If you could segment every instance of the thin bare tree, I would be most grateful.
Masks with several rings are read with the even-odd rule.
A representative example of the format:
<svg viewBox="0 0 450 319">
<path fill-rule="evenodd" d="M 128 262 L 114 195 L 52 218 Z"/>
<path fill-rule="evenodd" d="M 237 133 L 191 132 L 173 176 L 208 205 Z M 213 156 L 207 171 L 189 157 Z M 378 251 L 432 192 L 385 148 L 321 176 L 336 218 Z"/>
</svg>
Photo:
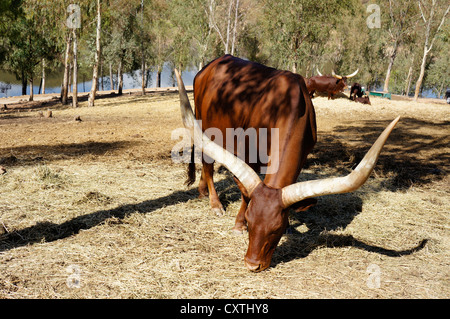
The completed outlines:
<svg viewBox="0 0 450 319">
<path fill-rule="evenodd" d="M 425 37 L 424 44 L 422 61 L 421 66 L 419 77 L 416 83 L 415 93 L 414 100 L 417 101 L 420 91 L 425 72 L 426 63 L 428 55 L 432 49 L 437 35 L 441 29 L 445 21 L 446 17 L 450 10 L 450 5 L 448 5 L 442 16 L 442 17 L 436 29 L 436 19 L 439 19 L 434 15 L 436 15 L 436 11 L 441 3 L 438 3 L 437 0 L 432 0 L 431 3 L 426 3 L 422 0 L 418 0 L 419 7 L 421 16 L 424 23 L 425 33 Z M 449 2 L 444 1 L 445 4 Z"/>
<path fill-rule="evenodd" d="M 73 107 L 78 107 L 78 102 L 77 95 L 78 91 L 77 86 L 78 85 L 77 80 L 78 73 L 77 56 L 78 56 L 77 51 L 77 37 L 76 28 L 73 28 L 73 82 L 72 103 Z"/>
<path fill-rule="evenodd" d="M 93 70 L 93 75 L 91 91 L 90 92 L 88 102 L 88 106 L 94 106 L 94 103 L 97 90 L 98 76 L 99 65 L 101 50 L 101 14 L 101 5 L 100 0 L 97 0 L 97 16 L 96 39 L 96 48 L 94 65 Z"/>
<path fill-rule="evenodd" d="M 389 10 L 390 22 L 388 30 L 389 35 L 392 45 L 389 49 L 389 61 L 384 84 L 384 91 L 389 92 L 389 83 L 392 69 L 399 49 L 410 32 L 414 30 L 413 25 L 417 22 L 417 17 L 413 13 L 414 6 L 413 1 L 415 0 L 408 0 L 400 2 L 398 1 L 389 0 Z"/>
<path fill-rule="evenodd" d="M 64 66 L 65 64 L 64 71 L 63 84 L 61 94 L 61 100 L 62 104 L 66 105 L 68 102 L 69 81 L 70 63 L 70 50 L 72 42 L 72 34 L 70 31 L 67 35 L 66 40 L 66 46 L 65 55 Z"/>
<path fill-rule="evenodd" d="M 216 31 L 224 47 L 224 54 L 230 54 L 228 53 L 235 54 L 237 26 L 240 17 L 238 13 L 239 9 L 239 0 L 229 0 L 226 21 L 226 29 L 224 25 L 219 25 L 216 19 L 217 5 L 215 0 L 209 0 L 208 4 L 208 8 L 209 9 L 205 10 L 209 21 L 210 27 Z M 233 5 L 235 9 L 234 20 L 232 16 L 233 10 Z"/>
</svg>

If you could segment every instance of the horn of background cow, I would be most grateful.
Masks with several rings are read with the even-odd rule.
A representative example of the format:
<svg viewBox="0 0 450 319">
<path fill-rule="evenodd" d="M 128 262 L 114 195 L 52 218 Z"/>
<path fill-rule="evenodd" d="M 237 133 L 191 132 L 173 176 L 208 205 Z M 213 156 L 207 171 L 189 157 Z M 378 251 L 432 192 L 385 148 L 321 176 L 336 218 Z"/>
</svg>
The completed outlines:
<svg viewBox="0 0 450 319">
<path fill-rule="evenodd" d="M 331 178 L 301 182 L 289 185 L 282 189 L 282 201 L 285 208 L 304 199 L 319 196 L 351 192 L 357 189 L 365 183 L 373 169 L 383 146 L 398 121 L 400 117 L 398 117 L 390 123 L 378 138 L 352 173 L 344 177 Z"/>
<path fill-rule="evenodd" d="M 348 78 L 354 77 L 358 72 L 359 71 L 359 67 L 355 72 L 351 74 L 346 76 Z"/>
<path fill-rule="evenodd" d="M 319 76 L 323 76 L 322 75 L 318 68 L 316 66 L 316 70 Z"/>
<path fill-rule="evenodd" d="M 332 76 L 338 79 L 342 79 L 342 76 L 338 75 L 335 74 L 334 70 L 332 70 Z"/>
<path fill-rule="evenodd" d="M 183 122 L 186 129 L 190 130 L 191 139 L 196 146 L 202 149 L 203 152 L 213 159 L 227 167 L 227 169 L 235 175 L 247 190 L 249 196 L 258 185 L 262 182 L 257 173 L 243 161 L 217 144 L 213 142 L 205 135 L 195 119 L 183 81 L 178 71 L 175 68 L 175 73 L 177 80 L 180 98 L 180 105 Z"/>
</svg>

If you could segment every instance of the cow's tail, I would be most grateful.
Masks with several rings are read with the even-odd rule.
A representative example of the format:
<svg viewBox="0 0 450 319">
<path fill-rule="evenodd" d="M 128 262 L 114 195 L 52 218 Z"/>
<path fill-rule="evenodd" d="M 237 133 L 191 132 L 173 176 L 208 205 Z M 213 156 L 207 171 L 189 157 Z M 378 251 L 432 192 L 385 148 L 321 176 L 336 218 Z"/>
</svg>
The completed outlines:
<svg viewBox="0 0 450 319">
<path fill-rule="evenodd" d="M 188 165 L 187 178 L 186 182 L 185 182 L 187 186 L 189 186 L 193 184 L 195 182 L 196 178 L 195 158 L 195 146 L 193 143 L 192 147 L 191 156 L 191 160 Z"/>
</svg>

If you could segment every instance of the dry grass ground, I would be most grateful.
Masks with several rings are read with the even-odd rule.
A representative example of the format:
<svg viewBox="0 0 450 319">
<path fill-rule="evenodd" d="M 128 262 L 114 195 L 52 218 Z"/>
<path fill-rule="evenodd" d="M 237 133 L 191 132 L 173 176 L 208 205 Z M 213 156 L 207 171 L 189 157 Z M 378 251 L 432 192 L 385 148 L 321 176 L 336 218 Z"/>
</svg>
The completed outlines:
<svg viewBox="0 0 450 319">
<path fill-rule="evenodd" d="M 0 165 L 8 171 L 0 177 L 0 298 L 449 298 L 449 154 L 449 108 L 446 104 L 387 100 L 372 98 L 372 107 L 340 99 L 330 101 L 320 97 L 314 99 L 319 133 L 319 141 L 299 179 L 311 179 L 345 174 L 353 168 L 386 124 L 398 115 L 403 117 L 389 139 L 373 175 L 362 188 L 354 193 L 321 197 L 317 206 L 304 213 L 293 213 L 290 218 L 291 233 L 283 237 L 274 255 L 271 268 L 258 274 L 247 271 L 243 263 L 248 240 L 246 236 L 234 236 L 230 231 L 240 204 L 240 194 L 227 170 L 216 167 L 216 186 L 228 212 L 220 218 L 209 212 L 209 200 L 197 198 L 196 186 L 188 189 L 184 184 L 185 165 L 172 163 L 170 153 L 176 141 L 171 140 L 171 131 L 181 126 L 177 94 L 168 93 L 97 100 L 97 107 L 89 108 L 84 101 L 77 110 L 54 105 L 52 118 L 39 117 L 37 111 L 0 113 Z M 82 121 L 73 121 L 79 115 Z"/>
</svg>

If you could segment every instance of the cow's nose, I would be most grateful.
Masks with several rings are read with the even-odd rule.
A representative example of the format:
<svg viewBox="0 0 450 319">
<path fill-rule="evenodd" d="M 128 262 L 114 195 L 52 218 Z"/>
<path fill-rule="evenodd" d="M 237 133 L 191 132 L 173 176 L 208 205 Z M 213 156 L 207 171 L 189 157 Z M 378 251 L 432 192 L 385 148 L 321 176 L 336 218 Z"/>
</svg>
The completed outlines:
<svg viewBox="0 0 450 319">
<path fill-rule="evenodd" d="M 245 264 L 247 268 L 251 271 L 256 272 L 260 271 L 261 266 L 260 264 L 256 264 L 250 263 L 249 262 L 245 260 Z"/>
</svg>

